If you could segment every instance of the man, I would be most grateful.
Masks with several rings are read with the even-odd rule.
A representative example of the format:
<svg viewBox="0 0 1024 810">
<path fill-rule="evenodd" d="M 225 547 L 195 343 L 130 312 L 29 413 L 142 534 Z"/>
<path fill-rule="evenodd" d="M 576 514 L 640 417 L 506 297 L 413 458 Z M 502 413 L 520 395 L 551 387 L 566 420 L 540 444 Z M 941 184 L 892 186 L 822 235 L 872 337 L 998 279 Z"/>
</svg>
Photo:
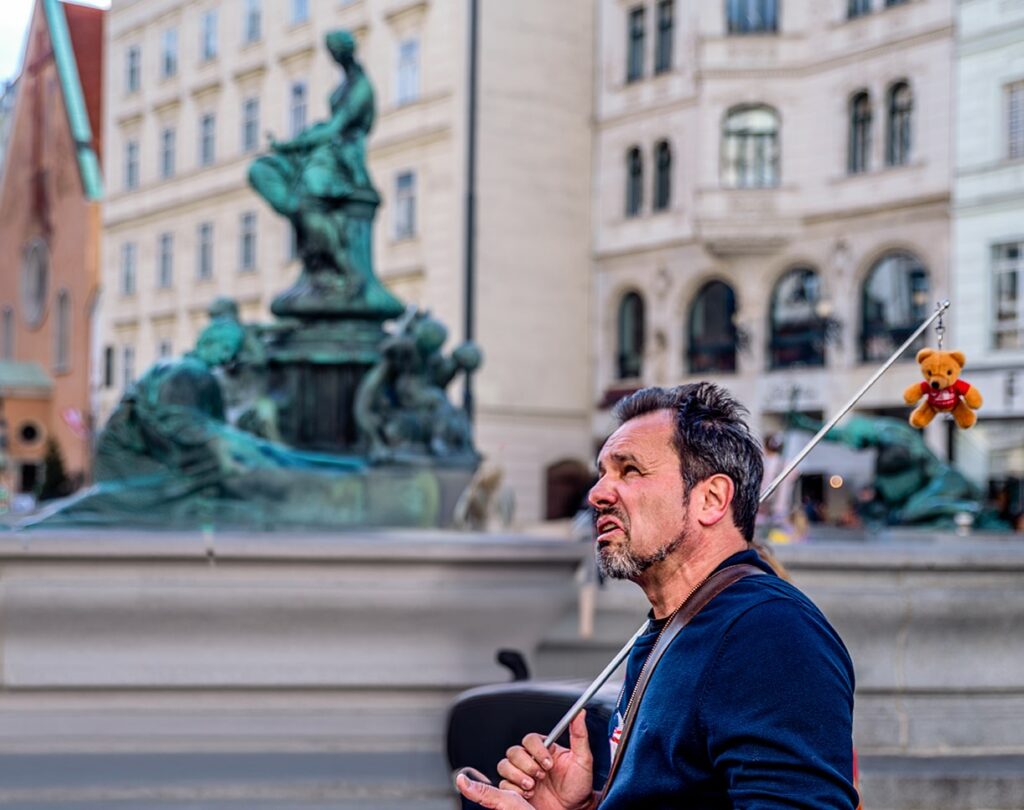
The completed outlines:
<svg viewBox="0 0 1024 810">
<path fill-rule="evenodd" d="M 652 674 L 616 774 L 600 810 L 692 808 L 855 808 L 859 799 L 852 783 L 853 666 L 841 640 L 818 609 L 793 586 L 776 576 L 751 546 L 762 474 L 761 451 L 742 419 L 743 409 L 719 387 L 704 382 L 670 389 L 646 388 L 626 398 L 615 409 L 620 424 L 599 453 L 599 479 L 588 497 L 596 515 L 598 561 L 605 575 L 632 580 L 643 589 L 652 606 L 648 631 L 633 646 L 609 739 L 614 750 L 635 684 L 662 628 L 695 588 L 717 569 L 741 563 L 754 564 L 766 573 L 737 581 L 708 603 L 671 644 Z M 487 786 L 459 777 L 457 787 L 467 797 L 485 807 L 506 810 L 589 810 L 597 806 L 586 727 L 581 715 L 570 726 L 570 748 L 544 747 L 541 735 L 530 734 L 499 763 L 500 786 Z"/>
</svg>

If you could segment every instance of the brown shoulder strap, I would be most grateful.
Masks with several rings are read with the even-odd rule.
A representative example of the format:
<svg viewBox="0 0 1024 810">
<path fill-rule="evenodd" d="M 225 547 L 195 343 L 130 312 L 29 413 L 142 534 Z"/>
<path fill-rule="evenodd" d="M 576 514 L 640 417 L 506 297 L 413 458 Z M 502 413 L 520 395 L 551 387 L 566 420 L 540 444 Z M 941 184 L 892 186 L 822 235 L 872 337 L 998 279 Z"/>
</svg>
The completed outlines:
<svg viewBox="0 0 1024 810">
<path fill-rule="evenodd" d="M 750 564 L 737 564 L 721 569 L 713 574 L 699 586 L 676 613 L 661 634 L 636 684 L 627 714 L 623 721 L 623 726 L 615 755 L 609 770 L 609 774 L 599 799 L 598 806 L 603 801 L 609 790 L 624 754 L 627 743 L 645 691 L 656 666 L 667 649 L 678 634 L 712 599 L 735 582 L 746 577 L 766 574 L 762 569 Z"/>
</svg>

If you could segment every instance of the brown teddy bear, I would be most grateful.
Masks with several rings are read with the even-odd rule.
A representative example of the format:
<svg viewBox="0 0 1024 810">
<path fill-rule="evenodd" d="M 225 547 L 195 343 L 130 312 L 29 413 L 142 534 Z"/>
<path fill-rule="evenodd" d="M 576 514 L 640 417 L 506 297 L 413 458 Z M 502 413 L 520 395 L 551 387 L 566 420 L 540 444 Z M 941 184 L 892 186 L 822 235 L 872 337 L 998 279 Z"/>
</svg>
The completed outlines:
<svg viewBox="0 0 1024 810">
<path fill-rule="evenodd" d="M 951 412 L 960 428 L 968 428 L 975 424 L 977 417 L 974 411 L 982 406 L 982 398 L 979 392 L 959 376 L 965 364 L 965 355 L 959 351 L 946 351 L 926 348 L 919 351 L 916 359 L 926 380 L 908 387 L 904 393 L 905 402 L 909 405 L 916 404 L 924 395 L 925 399 L 910 415 L 909 422 L 914 428 L 923 428 L 931 422 L 937 412 Z"/>
</svg>

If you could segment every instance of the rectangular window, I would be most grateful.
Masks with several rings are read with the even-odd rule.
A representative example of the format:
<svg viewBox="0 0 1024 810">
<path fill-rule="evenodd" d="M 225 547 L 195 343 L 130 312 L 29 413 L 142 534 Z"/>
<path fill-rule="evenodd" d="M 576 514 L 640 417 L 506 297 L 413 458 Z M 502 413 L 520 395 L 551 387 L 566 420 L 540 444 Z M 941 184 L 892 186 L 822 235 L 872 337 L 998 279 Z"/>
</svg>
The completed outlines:
<svg viewBox="0 0 1024 810">
<path fill-rule="evenodd" d="M 255 151 L 258 146 L 259 112 L 259 100 L 255 98 L 248 98 L 243 102 L 242 113 L 242 131 L 241 136 L 243 152 Z"/>
<path fill-rule="evenodd" d="M 161 60 L 161 78 L 167 78 L 172 77 L 176 75 L 178 70 L 178 32 L 177 28 L 170 28 L 163 31 L 162 37 Z"/>
<path fill-rule="evenodd" d="M 200 41 L 200 53 L 202 61 L 208 61 L 216 58 L 218 46 L 217 25 L 217 9 L 212 9 L 207 11 L 202 15 L 200 29 L 201 34 Z"/>
<path fill-rule="evenodd" d="M 71 324 L 70 295 L 63 289 L 57 296 L 56 307 L 56 316 L 54 366 L 56 372 L 67 372 L 69 368 L 70 356 Z"/>
<path fill-rule="evenodd" d="M 295 137 L 305 129 L 307 120 L 307 84 L 303 81 L 298 81 L 291 84 L 290 95 L 289 120 L 291 137 Z"/>
<path fill-rule="evenodd" d="M 130 140 L 126 143 L 125 156 L 124 186 L 126 190 L 132 190 L 137 188 L 139 184 L 139 145 L 137 140 Z"/>
<path fill-rule="evenodd" d="M 414 172 L 402 172 L 396 176 L 395 189 L 394 238 L 397 240 L 413 238 L 416 232 L 416 223 L 415 219 L 416 207 L 416 199 L 415 176 Z"/>
<path fill-rule="evenodd" d="M 871 12 L 871 0 L 848 0 L 847 9 L 847 18 L 851 19 L 866 15 Z"/>
<path fill-rule="evenodd" d="M 658 27 L 654 67 L 655 73 L 662 73 L 672 70 L 673 54 L 674 22 L 674 0 L 660 0 L 657 7 L 658 21 Z"/>
<path fill-rule="evenodd" d="M 176 169 L 176 129 L 168 127 L 164 129 L 161 134 L 161 156 L 160 163 L 162 179 L 170 179 L 175 175 Z"/>
<path fill-rule="evenodd" d="M 255 212 L 245 212 L 240 219 L 239 266 L 241 271 L 246 272 L 254 270 L 256 266 L 256 260 L 257 218 Z"/>
<path fill-rule="evenodd" d="M 643 76 L 644 67 L 645 27 L 645 10 L 643 6 L 636 6 L 629 11 L 628 18 L 627 74 L 626 79 L 628 83 L 640 80 Z"/>
<path fill-rule="evenodd" d="M 420 45 L 419 40 L 414 37 L 400 41 L 398 49 L 398 59 L 396 75 L 396 91 L 395 96 L 397 105 L 403 105 L 416 101 L 420 94 L 420 59 L 419 55 Z"/>
<path fill-rule="evenodd" d="M 201 223 L 197 231 L 197 278 L 201 280 L 208 280 L 213 278 L 213 223 Z"/>
<path fill-rule="evenodd" d="M 244 33 L 244 43 L 249 44 L 254 43 L 260 40 L 262 35 L 261 28 L 261 0 L 245 0 Z"/>
<path fill-rule="evenodd" d="M 727 0 L 727 27 L 729 34 L 755 34 L 776 33 L 778 29 L 778 0 Z"/>
<path fill-rule="evenodd" d="M 172 357 L 172 344 L 171 340 L 165 338 L 160 340 L 158 346 L 158 359 L 164 359 Z"/>
<path fill-rule="evenodd" d="M 139 45 L 133 45 L 128 47 L 125 57 L 125 92 L 130 93 L 134 93 L 140 89 L 141 67 L 141 50 Z"/>
<path fill-rule="evenodd" d="M 104 348 L 103 361 L 103 387 L 108 389 L 113 387 L 115 378 L 114 357 L 114 347 L 109 345 Z"/>
<path fill-rule="evenodd" d="M 286 260 L 290 262 L 299 258 L 298 239 L 296 229 L 288 223 L 286 238 Z"/>
<path fill-rule="evenodd" d="M 885 0 L 886 7 L 891 7 L 905 4 L 909 0 Z"/>
<path fill-rule="evenodd" d="M 215 115 L 212 113 L 206 113 L 200 118 L 199 161 L 200 166 L 209 166 L 213 164 L 215 160 Z"/>
<path fill-rule="evenodd" d="M 299 24 L 309 21 L 309 4 L 308 0 L 291 0 L 291 20 L 292 24 Z"/>
<path fill-rule="evenodd" d="M 1024 349 L 1024 291 L 1021 286 L 1024 281 L 1024 241 L 994 246 L 993 253 L 994 328 L 993 344 L 996 349 Z"/>
<path fill-rule="evenodd" d="M 130 296 L 135 294 L 136 288 L 136 245 L 129 242 L 122 245 L 121 258 L 120 287 L 121 294 L 125 296 Z"/>
<path fill-rule="evenodd" d="M 158 241 L 158 253 L 157 286 L 164 289 L 172 287 L 173 282 L 173 236 L 169 233 L 160 234 Z"/>
<path fill-rule="evenodd" d="M 1018 159 L 1024 157 L 1024 82 L 1016 82 L 1006 86 L 1007 144 L 1006 154 L 1009 159 Z"/>
<path fill-rule="evenodd" d="M 135 365 L 135 350 L 133 346 L 122 346 L 122 389 L 125 390 L 131 386 L 135 379 L 134 369 Z"/>
</svg>

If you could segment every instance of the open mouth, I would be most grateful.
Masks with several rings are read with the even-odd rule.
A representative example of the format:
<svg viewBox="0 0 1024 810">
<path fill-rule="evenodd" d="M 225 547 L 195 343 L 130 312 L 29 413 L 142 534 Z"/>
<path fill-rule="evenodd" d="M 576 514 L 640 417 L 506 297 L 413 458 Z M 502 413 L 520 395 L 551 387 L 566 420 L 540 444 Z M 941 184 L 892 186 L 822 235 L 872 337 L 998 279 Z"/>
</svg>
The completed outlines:
<svg viewBox="0 0 1024 810">
<path fill-rule="evenodd" d="M 624 530 L 619 522 L 615 518 L 609 517 L 601 517 L 596 524 L 596 529 L 597 535 L 596 540 L 598 544 L 607 543 L 617 532 L 624 533 Z"/>
</svg>

